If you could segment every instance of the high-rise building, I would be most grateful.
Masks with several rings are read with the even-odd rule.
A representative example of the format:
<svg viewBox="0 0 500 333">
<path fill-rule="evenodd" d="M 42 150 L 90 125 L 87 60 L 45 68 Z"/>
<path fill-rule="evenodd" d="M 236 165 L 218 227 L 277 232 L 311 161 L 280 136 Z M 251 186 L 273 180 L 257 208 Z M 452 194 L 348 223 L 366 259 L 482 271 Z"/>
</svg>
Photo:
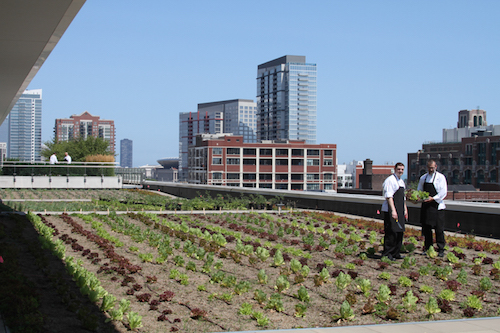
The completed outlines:
<svg viewBox="0 0 500 333">
<path fill-rule="evenodd" d="M 120 142 L 120 166 L 124 168 L 126 167 L 128 168 L 132 168 L 133 160 L 133 141 L 128 139 L 122 139 Z"/>
<path fill-rule="evenodd" d="M 115 128 L 113 120 L 104 120 L 99 118 L 101 117 L 91 115 L 87 110 L 79 115 L 73 115 L 66 119 L 56 119 L 54 131 L 58 141 L 67 141 L 71 139 L 80 138 L 86 139 L 89 136 L 101 138 L 109 142 L 109 146 L 110 152 L 115 152 Z"/>
<path fill-rule="evenodd" d="M 280 58 L 259 65 L 257 75 L 257 140 L 304 140 L 309 144 L 316 144 L 316 94 L 317 88 L 316 81 L 317 73 L 316 64 L 306 62 L 306 57 L 286 55 Z"/>
<path fill-rule="evenodd" d="M 41 160 L 41 143 L 42 145 L 41 132 L 42 100 L 42 89 L 26 90 L 21 96 L 10 112 L 9 116 L 5 120 L 1 131 L 8 131 L 7 135 L 3 134 L 2 137 L 7 138 L 7 157 L 14 158 L 24 161 L 28 161 L 33 162 Z"/>
<path fill-rule="evenodd" d="M 243 136 L 243 141 L 253 143 L 257 141 L 256 130 L 256 103 L 251 100 L 241 99 L 230 100 L 198 104 L 198 109 L 196 113 L 188 112 L 179 113 L 179 180 L 186 180 L 188 175 L 188 147 L 195 144 L 195 138 L 197 134 L 213 134 L 230 133 Z"/>
</svg>

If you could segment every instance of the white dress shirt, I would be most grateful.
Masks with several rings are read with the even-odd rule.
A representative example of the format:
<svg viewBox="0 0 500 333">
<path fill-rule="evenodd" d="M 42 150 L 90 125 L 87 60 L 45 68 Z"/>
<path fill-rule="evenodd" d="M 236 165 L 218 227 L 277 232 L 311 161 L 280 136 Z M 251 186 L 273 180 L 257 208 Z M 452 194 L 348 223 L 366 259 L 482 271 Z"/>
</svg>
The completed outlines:
<svg viewBox="0 0 500 333">
<path fill-rule="evenodd" d="M 386 200 L 383 202 L 382 207 L 382 211 L 384 212 L 389 212 L 387 199 L 393 197 L 397 190 L 401 187 L 405 188 L 405 184 L 403 180 L 400 177 L 399 179 L 395 173 L 387 178 L 386 179 L 383 184 L 383 195 Z"/>
<path fill-rule="evenodd" d="M 444 201 L 447 195 L 448 190 L 447 189 L 447 184 L 446 177 L 442 174 L 436 171 L 432 174 L 426 173 L 420 178 L 417 190 L 423 191 L 424 183 L 433 183 L 437 193 L 433 198 L 438 204 L 438 211 L 446 208 Z"/>
</svg>

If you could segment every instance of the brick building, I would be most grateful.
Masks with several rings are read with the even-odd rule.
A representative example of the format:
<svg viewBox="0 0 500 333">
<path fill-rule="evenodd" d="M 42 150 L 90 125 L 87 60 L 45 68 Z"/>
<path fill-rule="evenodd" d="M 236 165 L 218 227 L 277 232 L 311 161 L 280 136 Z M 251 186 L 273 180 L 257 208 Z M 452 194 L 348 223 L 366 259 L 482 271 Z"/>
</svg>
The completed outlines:
<svg viewBox="0 0 500 333">
<path fill-rule="evenodd" d="M 423 144 L 422 149 L 415 153 L 408 153 L 408 180 L 411 182 L 418 181 L 419 177 L 426 172 L 426 164 L 428 159 L 435 159 L 439 171 L 445 175 L 450 185 L 463 184 L 471 184 L 478 189 L 481 183 L 498 183 L 498 175 L 500 151 L 500 136 L 492 136 L 480 137 L 476 136 L 472 137 L 462 138 L 460 143 L 435 143 Z"/>
<path fill-rule="evenodd" d="M 383 190 L 383 183 L 388 176 L 394 173 L 394 165 L 373 165 L 373 160 L 368 159 L 364 161 L 363 165 L 356 165 L 356 187 L 354 187 L 358 189 Z"/>
<path fill-rule="evenodd" d="M 488 184 L 498 184 L 498 176 L 500 156 L 500 135 L 496 135 L 500 129 L 498 125 L 486 125 L 486 111 L 479 110 L 460 110 L 459 115 L 458 128 L 443 131 L 443 142 L 437 143 L 427 143 L 422 145 L 422 149 L 415 153 L 408 153 L 408 182 L 418 181 L 419 177 L 426 172 L 426 164 L 428 159 L 434 159 L 438 165 L 438 170 L 446 176 L 449 185 L 470 184 L 477 188 L 483 187 Z"/>
<path fill-rule="evenodd" d="M 336 144 L 307 144 L 303 141 L 263 141 L 259 143 L 251 143 L 243 142 L 243 136 L 219 135 L 207 135 L 201 134 L 196 137 L 196 145 L 189 147 L 188 158 L 189 172 L 188 181 L 192 183 L 229 186 L 292 190 L 314 190 L 319 191 L 330 190 L 337 191 L 336 156 Z"/>
<path fill-rule="evenodd" d="M 77 138 L 83 138 L 85 139 L 90 136 L 95 137 L 99 137 L 109 142 L 109 148 L 111 152 L 115 152 L 115 128 L 113 120 L 104 120 L 99 118 L 101 117 L 91 115 L 87 110 L 79 115 L 73 115 L 66 119 L 56 119 L 54 131 L 58 141 L 66 141 Z"/>
</svg>

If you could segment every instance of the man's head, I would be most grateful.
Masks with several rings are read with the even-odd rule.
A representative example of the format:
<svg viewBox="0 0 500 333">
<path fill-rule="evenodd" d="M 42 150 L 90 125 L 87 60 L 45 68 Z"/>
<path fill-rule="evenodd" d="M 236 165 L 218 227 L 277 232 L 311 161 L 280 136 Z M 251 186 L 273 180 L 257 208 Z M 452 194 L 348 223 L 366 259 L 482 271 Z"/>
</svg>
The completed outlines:
<svg viewBox="0 0 500 333">
<path fill-rule="evenodd" d="M 65 152 L 65 156 L 69 155 L 68 154 L 68 152 Z"/>
<path fill-rule="evenodd" d="M 431 159 L 427 161 L 427 169 L 429 174 L 433 174 L 436 170 L 437 169 L 436 162 L 433 160 Z"/>
<path fill-rule="evenodd" d="M 401 178 L 402 174 L 403 176 L 405 166 L 404 165 L 403 163 L 399 162 L 395 164 L 394 171 L 396 175 L 400 178 Z"/>
</svg>

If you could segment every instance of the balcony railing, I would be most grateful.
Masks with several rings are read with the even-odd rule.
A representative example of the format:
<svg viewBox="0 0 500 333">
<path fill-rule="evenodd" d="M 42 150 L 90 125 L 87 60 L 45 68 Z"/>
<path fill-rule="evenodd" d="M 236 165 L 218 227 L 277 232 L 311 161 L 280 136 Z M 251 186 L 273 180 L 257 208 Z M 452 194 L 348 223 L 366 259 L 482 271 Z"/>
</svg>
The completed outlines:
<svg viewBox="0 0 500 333">
<path fill-rule="evenodd" d="M 0 168 L 0 175 L 7 176 L 115 176 L 116 162 L 74 162 L 70 164 L 63 163 L 55 164 L 51 164 L 44 162 L 36 162 L 4 161 L 2 166 Z"/>
</svg>

